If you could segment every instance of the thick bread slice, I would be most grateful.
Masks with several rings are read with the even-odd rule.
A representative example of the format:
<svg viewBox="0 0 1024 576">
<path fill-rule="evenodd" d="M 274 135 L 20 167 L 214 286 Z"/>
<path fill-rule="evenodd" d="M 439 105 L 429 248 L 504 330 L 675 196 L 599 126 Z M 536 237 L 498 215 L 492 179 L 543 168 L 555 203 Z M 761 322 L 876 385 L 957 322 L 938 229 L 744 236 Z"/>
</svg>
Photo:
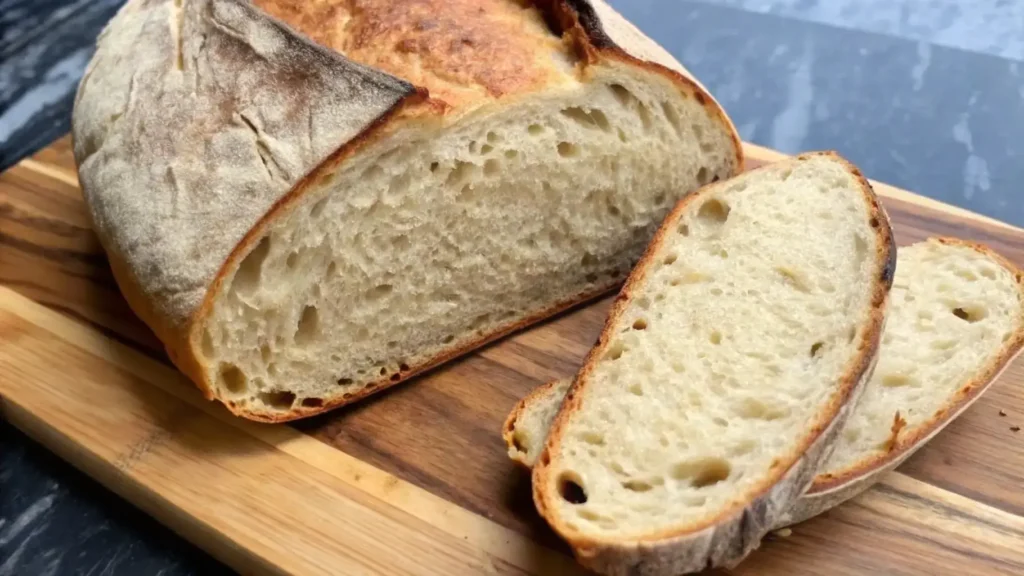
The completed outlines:
<svg viewBox="0 0 1024 576">
<path fill-rule="evenodd" d="M 601 336 L 569 390 L 533 472 L 534 499 L 540 513 L 569 544 L 582 564 L 606 574 L 675 574 L 734 564 L 747 555 L 807 487 L 834 440 L 875 361 L 896 254 L 888 220 L 864 177 L 851 165 L 831 152 L 804 155 L 706 187 L 682 201 L 668 217 L 617 299 Z"/>
<path fill-rule="evenodd" d="M 950 238 L 935 238 L 898 250 L 898 261 L 877 368 L 843 429 L 832 456 L 821 465 L 813 483 L 778 525 L 800 522 L 857 495 L 877 481 L 883 472 L 893 469 L 923 445 L 974 402 L 1021 351 L 1024 344 L 1024 272 L 985 246 Z M 564 379 L 546 383 L 518 402 L 502 429 L 511 459 L 531 468 L 542 449 L 550 428 L 572 380 Z"/>
<path fill-rule="evenodd" d="M 244 417 L 273 422 L 307 416 L 353 401 L 620 284 L 667 212 L 688 191 L 741 170 L 743 154 L 734 128 L 717 103 L 674 59 L 600 0 L 373 0 L 130 0 L 104 31 L 77 93 L 73 122 L 76 162 L 91 215 L 124 296 L 167 346 L 171 359 L 207 393 Z"/>
<path fill-rule="evenodd" d="M 858 495 L 877 481 L 882 473 L 895 468 L 963 412 L 990 386 L 1024 346 L 1024 271 L 983 245 L 950 238 L 936 238 L 900 249 L 886 327 L 875 374 L 843 430 L 831 457 L 822 465 L 811 487 L 778 526 L 802 521 Z"/>
</svg>

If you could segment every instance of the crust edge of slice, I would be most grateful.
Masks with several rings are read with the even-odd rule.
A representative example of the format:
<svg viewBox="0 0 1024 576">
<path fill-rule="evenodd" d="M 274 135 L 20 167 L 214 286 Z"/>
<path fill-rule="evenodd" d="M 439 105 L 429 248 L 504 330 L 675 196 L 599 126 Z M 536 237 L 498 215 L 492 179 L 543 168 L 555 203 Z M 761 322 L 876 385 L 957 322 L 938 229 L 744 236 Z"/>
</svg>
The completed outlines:
<svg viewBox="0 0 1024 576">
<path fill-rule="evenodd" d="M 758 546 L 762 537 L 774 526 L 811 482 L 820 460 L 829 454 L 841 428 L 873 370 L 884 324 L 884 312 L 896 265 L 896 249 L 889 220 L 867 180 L 856 167 L 834 152 L 812 152 L 750 171 L 747 175 L 824 156 L 839 162 L 856 181 L 869 211 L 877 238 L 875 260 L 877 273 L 869 310 L 864 321 L 865 336 L 861 347 L 848 364 L 843 385 L 836 399 L 809 428 L 809 433 L 787 468 L 768 478 L 754 497 L 712 515 L 697 525 L 665 530 L 630 539 L 596 538 L 573 531 L 552 510 L 556 490 L 550 451 L 560 440 L 563 429 L 573 413 L 580 409 L 579 391 L 586 387 L 588 377 L 610 341 L 615 324 L 625 311 L 633 289 L 645 280 L 648 270 L 665 241 L 667 232 L 693 203 L 726 185 L 728 181 L 712 184 L 696 191 L 680 201 L 665 220 L 615 300 L 597 345 L 591 350 L 563 402 L 544 447 L 532 472 L 534 502 L 540 514 L 556 532 L 568 542 L 577 558 L 586 567 L 607 573 L 641 571 L 645 573 L 677 573 L 701 570 L 708 567 L 734 566 Z"/>
</svg>

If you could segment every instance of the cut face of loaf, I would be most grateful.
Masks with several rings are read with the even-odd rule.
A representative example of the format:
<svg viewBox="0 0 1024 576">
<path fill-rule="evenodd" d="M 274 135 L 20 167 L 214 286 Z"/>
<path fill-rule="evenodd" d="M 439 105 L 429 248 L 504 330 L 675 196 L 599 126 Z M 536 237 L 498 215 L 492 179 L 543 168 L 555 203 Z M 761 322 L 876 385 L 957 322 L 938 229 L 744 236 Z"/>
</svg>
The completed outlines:
<svg viewBox="0 0 1024 576">
<path fill-rule="evenodd" d="M 541 514 L 571 546 L 582 563 L 602 573 L 676 574 L 734 563 L 746 555 L 806 488 L 871 370 L 877 349 L 895 257 L 888 221 L 866 181 L 853 167 L 834 154 L 809 154 L 706 187 L 683 201 L 666 220 L 620 294 L 599 341 L 570 388 L 533 472 L 534 499 Z"/>
<path fill-rule="evenodd" d="M 267 414 L 288 414 L 298 407 L 320 407 L 357 397 L 520 325 L 618 285 L 638 258 L 661 220 L 683 193 L 733 172 L 726 132 L 715 128 L 696 101 L 680 99 L 671 85 L 649 86 L 615 74 L 601 81 L 572 87 L 541 102 L 521 103 L 441 132 L 412 130 L 323 177 L 325 184 L 267 227 L 258 243 L 226 278 L 202 329 L 202 358 L 217 395 L 244 409 Z"/>
<path fill-rule="evenodd" d="M 76 99 L 74 121 L 76 159 L 88 206 L 120 286 L 132 307 L 166 344 L 171 359 L 207 393 L 237 414 L 266 422 L 305 417 L 358 399 L 620 284 L 675 201 L 703 184 L 735 175 L 743 165 L 737 132 L 717 104 L 674 59 L 601 1 L 446 0 L 351 2 L 345 1 L 129 0 L 101 37 Z"/>
<path fill-rule="evenodd" d="M 939 238 L 900 248 L 878 363 L 873 375 L 846 423 L 830 458 L 820 466 L 815 480 L 780 525 L 798 522 L 820 513 L 868 488 L 885 471 L 895 467 L 972 404 L 1019 351 L 1024 343 L 1024 280 L 1017 267 L 983 246 L 949 238 Z M 521 400 L 510 414 L 503 431 L 511 459 L 531 468 L 543 447 L 572 379 L 550 381 Z M 893 432 L 897 414 L 901 425 Z"/>
</svg>

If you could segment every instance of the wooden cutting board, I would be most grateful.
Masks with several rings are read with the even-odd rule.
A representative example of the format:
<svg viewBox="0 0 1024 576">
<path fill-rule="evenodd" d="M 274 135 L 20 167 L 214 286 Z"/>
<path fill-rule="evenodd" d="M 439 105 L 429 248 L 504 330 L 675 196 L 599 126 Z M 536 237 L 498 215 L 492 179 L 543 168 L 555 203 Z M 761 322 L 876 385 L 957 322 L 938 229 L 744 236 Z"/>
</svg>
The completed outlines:
<svg viewBox="0 0 1024 576">
<path fill-rule="evenodd" d="M 152 334 L 133 316 L 119 294 L 87 219 L 66 138 L 0 176 L 0 406 L 13 424 L 239 571 L 302 574 L 567 574 L 579 572 L 563 546 L 532 510 L 528 475 L 508 462 L 500 435 L 501 423 L 516 400 L 545 380 L 572 375 L 601 328 L 609 302 L 607 298 L 507 338 L 443 368 L 349 408 L 293 426 L 258 425 L 234 418 L 202 397 L 166 360 Z M 1011 425 L 1024 425 L 1024 362 L 1013 364 L 983 398 L 924 449 L 870 491 L 823 516 L 794 527 L 790 537 L 772 537 L 733 573 L 774 575 L 849 574 L 1024 574 L 1024 433 L 1011 432 Z M 884 185 L 877 185 L 902 246 L 938 233 L 983 241 L 1024 266 L 1024 231 Z M 782 157 L 767 149 L 747 146 L 751 166 Z"/>
</svg>

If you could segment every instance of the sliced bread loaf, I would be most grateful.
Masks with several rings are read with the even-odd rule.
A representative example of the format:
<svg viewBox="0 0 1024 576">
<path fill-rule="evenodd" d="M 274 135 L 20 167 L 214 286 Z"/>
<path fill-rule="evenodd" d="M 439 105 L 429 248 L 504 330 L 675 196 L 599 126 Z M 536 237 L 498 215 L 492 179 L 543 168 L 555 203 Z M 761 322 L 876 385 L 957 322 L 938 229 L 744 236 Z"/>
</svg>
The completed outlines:
<svg viewBox="0 0 1024 576">
<path fill-rule="evenodd" d="M 799 156 L 704 188 L 682 201 L 665 221 L 615 303 L 600 338 L 568 392 L 533 472 L 534 499 L 539 512 L 570 545 L 583 565 L 607 574 L 676 574 L 735 563 L 749 553 L 807 487 L 870 372 L 876 356 L 896 254 L 887 218 L 864 177 L 851 165 L 831 152 Z"/>
<path fill-rule="evenodd" d="M 805 520 L 860 493 L 880 477 L 881 473 L 896 467 L 974 402 L 1024 346 L 1024 277 L 1017 267 L 984 246 L 949 238 L 937 238 L 899 249 L 898 262 L 877 368 L 842 432 L 832 455 L 821 467 L 812 485 L 780 521 L 779 526 Z M 511 459 L 531 468 L 543 447 L 550 428 L 572 380 L 563 378 L 543 385 L 517 403 L 502 429 Z"/>
<path fill-rule="evenodd" d="M 362 398 L 509 332 L 619 285 L 677 199 L 711 180 L 730 177 L 742 168 L 742 150 L 734 128 L 718 104 L 681 65 L 601 0 L 480 0 L 472 3 L 387 0 L 356 3 L 339 0 L 129 0 L 104 31 L 76 95 L 73 123 L 76 162 L 89 210 L 119 285 L 132 307 L 166 344 L 170 358 L 206 392 L 237 414 L 257 420 L 280 421 L 307 416 Z"/>
</svg>

